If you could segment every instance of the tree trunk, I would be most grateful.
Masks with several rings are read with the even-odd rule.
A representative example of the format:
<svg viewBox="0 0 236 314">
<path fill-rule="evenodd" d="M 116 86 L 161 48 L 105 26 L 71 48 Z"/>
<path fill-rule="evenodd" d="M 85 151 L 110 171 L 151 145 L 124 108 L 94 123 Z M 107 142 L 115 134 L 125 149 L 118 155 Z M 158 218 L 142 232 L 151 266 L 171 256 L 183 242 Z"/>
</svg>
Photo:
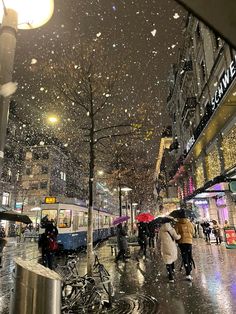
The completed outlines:
<svg viewBox="0 0 236 314">
<path fill-rule="evenodd" d="M 90 145 L 89 156 L 90 160 L 89 165 L 89 198 L 88 215 L 88 219 L 87 240 L 87 274 L 92 277 L 93 269 L 93 202 L 94 176 L 95 160 L 95 156 L 94 135 L 94 128 L 95 130 L 94 124 L 93 105 L 92 101 L 91 100 L 91 104 L 90 113 L 91 119 L 90 140 Z"/>
</svg>

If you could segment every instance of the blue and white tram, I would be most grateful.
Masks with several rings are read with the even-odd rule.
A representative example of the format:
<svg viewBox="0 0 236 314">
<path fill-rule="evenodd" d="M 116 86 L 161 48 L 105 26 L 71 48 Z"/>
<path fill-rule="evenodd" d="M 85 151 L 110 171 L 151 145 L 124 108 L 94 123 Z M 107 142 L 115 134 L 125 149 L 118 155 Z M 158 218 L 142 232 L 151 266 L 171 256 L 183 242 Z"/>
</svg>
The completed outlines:
<svg viewBox="0 0 236 314">
<path fill-rule="evenodd" d="M 58 203 L 50 204 L 42 204 L 41 218 L 46 216 L 49 221 L 53 220 L 56 224 L 58 229 L 58 242 L 64 250 L 75 250 L 83 246 L 87 246 L 87 236 L 88 214 L 88 210 L 86 206 L 82 205 L 62 203 Z M 93 216 L 93 230 L 94 228 L 93 236 L 94 242 L 106 239 L 114 234 L 114 227 L 111 225 L 116 216 L 104 210 L 94 209 Z"/>
</svg>

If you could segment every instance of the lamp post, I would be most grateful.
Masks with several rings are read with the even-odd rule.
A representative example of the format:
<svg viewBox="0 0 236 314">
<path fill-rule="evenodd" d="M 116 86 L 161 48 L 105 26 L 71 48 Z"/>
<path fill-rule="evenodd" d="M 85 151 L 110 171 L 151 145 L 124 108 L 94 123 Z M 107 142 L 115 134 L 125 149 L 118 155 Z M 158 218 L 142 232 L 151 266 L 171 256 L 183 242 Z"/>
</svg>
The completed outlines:
<svg viewBox="0 0 236 314">
<path fill-rule="evenodd" d="M 1 0 L 0 7 L 0 19 L 2 23 L 0 31 L 0 86 L 11 82 L 13 70 L 16 42 L 16 37 L 17 29 L 31 29 L 39 27 L 45 24 L 52 16 L 54 8 L 54 0 Z M 2 171 L 4 155 L 4 150 L 6 138 L 6 133 L 8 121 L 9 105 L 9 97 L 0 96 L 0 179 L 2 175 Z"/>
<path fill-rule="evenodd" d="M 124 186 L 122 187 L 121 183 L 119 181 L 118 191 L 119 189 L 119 215 L 122 216 L 122 191 L 127 192 L 131 191 L 132 189 L 128 187 Z"/>
</svg>

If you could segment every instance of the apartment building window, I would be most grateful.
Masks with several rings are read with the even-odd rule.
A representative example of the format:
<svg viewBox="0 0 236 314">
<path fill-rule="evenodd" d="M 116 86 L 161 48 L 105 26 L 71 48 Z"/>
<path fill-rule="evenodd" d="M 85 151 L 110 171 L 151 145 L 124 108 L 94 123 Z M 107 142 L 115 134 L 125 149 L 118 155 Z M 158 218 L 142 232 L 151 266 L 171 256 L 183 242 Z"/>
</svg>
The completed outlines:
<svg viewBox="0 0 236 314">
<path fill-rule="evenodd" d="M 41 182 L 40 183 L 40 189 L 47 189 L 48 185 L 48 182 L 47 181 L 43 181 Z"/>
<path fill-rule="evenodd" d="M 213 34 L 215 47 L 218 49 L 220 47 L 221 43 L 221 41 L 219 33 L 215 32 Z"/>
<path fill-rule="evenodd" d="M 203 60 L 200 64 L 201 77 L 203 81 L 204 83 L 206 79 L 206 70 L 204 61 Z"/>
<path fill-rule="evenodd" d="M 198 39 L 202 38 L 201 37 L 201 32 L 199 23 L 198 22 L 196 29 L 196 34 Z"/>
<path fill-rule="evenodd" d="M 33 160 L 37 160 L 40 159 L 40 154 L 37 152 L 33 152 L 33 157 L 32 155 L 33 159 Z"/>
<path fill-rule="evenodd" d="M 38 188 L 38 182 L 31 182 L 30 185 L 30 189 L 33 190 L 37 190 Z"/>
<path fill-rule="evenodd" d="M 66 173 L 61 171 L 60 174 L 60 176 L 61 180 L 66 181 Z"/>
<path fill-rule="evenodd" d="M 43 165 L 42 168 L 42 174 L 48 174 L 48 166 Z"/>
<path fill-rule="evenodd" d="M 31 175 L 32 173 L 32 168 L 28 166 L 27 166 L 25 170 L 25 174 L 27 175 Z"/>
<path fill-rule="evenodd" d="M 46 160 L 49 159 L 49 153 L 48 152 L 44 152 L 42 155 L 42 159 Z"/>
<path fill-rule="evenodd" d="M 9 205 L 10 197 L 10 193 L 6 192 L 3 192 L 2 197 L 2 205 L 8 206 Z"/>
</svg>

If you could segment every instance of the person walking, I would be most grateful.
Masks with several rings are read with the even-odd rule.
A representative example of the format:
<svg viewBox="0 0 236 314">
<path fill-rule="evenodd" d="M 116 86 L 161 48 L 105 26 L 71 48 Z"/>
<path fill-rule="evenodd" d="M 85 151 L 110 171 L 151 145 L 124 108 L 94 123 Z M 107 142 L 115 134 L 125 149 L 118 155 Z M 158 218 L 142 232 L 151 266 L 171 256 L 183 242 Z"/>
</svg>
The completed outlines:
<svg viewBox="0 0 236 314">
<path fill-rule="evenodd" d="M 143 258 L 146 258 L 147 243 L 148 243 L 149 232 L 148 228 L 147 223 L 141 222 L 138 225 L 138 242 L 140 246 L 139 255 L 141 255 L 142 253 Z"/>
<path fill-rule="evenodd" d="M 186 279 L 191 281 L 192 279 L 191 273 L 192 269 L 193 258 L 192 257 L 192 246 L 194 231 L 194 227 L 192 223 L 186 218 L 180 218 L 176 224 L 175 227 L 176 232 L 181 236 L 180 240 L 178 240 L 178 245 L 180 249 L 182 258 L 182 261 L 184 265 L 186 273 Z"/>
<path fill-rule="evenodd" d="M 117 262 L 120 260 L 124 261 L 125 262 L 126 253 L 128 248 L 128 244 L 126 236 L 127 236 L 127 232 L 125 226 L 122 226 L 122 224 L 118 224 L 117 227 L 117 245 L 119 250 L 118 254 L 115 259 L 115 262 Z"/>
<path fill-rule="evenodd" d="M 201 225 L 203 229 L 203 232 L 205 236 L 205 241 L 208 243 L 206 244 L 210 244 L 210 240 L 211 228 L 210 223 L 208 221 L 204 221 Z"/>
<path fill-rule="evenodd" d="M 215 234 L 216 241 L 216 245 L 221 244 L 222 240 L 221 235 L 221 228 L 217 221 L 216 220 L 212 220 L 213 225 L 213 229 L 212 229 L 214 236 Z"/>
<path fill-rule="evenodd" d="M 41 248 L 42 256 L 42 262 L 44 266 L 53 269 L 54 256 L 54 252 L 58 250 L 58 246 L 57 241 L 58 230 L 56 226 L 55 227 L 52 221 L 47 223 L 45 228 L 45 232 L 40 236 L 38 246 L 39 244 L 39 248 Z"/>
<path fill-rule="evenodd" d="M 177 259 L 178 257 L 177 246 L 175 241 L 180 239 L 182 237 L 181 236 L 177 234 L 175 230 L 168 221 L 162 225 L 159 231 L 159 237 L 161 244 L 161 255 L 164 262 L 165 263 L 168 274 L 169 282 L 174 282 L 173 271 L 174 273 L 174 263 Z"/>
<path fill-rule="evenodd" d="M 151 221 L 148 225 L 149 237 L 149 249 L 152 251 L 154 251 L 155 247 L 155 241 L 156 231 L 156 227 Z"/>
</svg>

